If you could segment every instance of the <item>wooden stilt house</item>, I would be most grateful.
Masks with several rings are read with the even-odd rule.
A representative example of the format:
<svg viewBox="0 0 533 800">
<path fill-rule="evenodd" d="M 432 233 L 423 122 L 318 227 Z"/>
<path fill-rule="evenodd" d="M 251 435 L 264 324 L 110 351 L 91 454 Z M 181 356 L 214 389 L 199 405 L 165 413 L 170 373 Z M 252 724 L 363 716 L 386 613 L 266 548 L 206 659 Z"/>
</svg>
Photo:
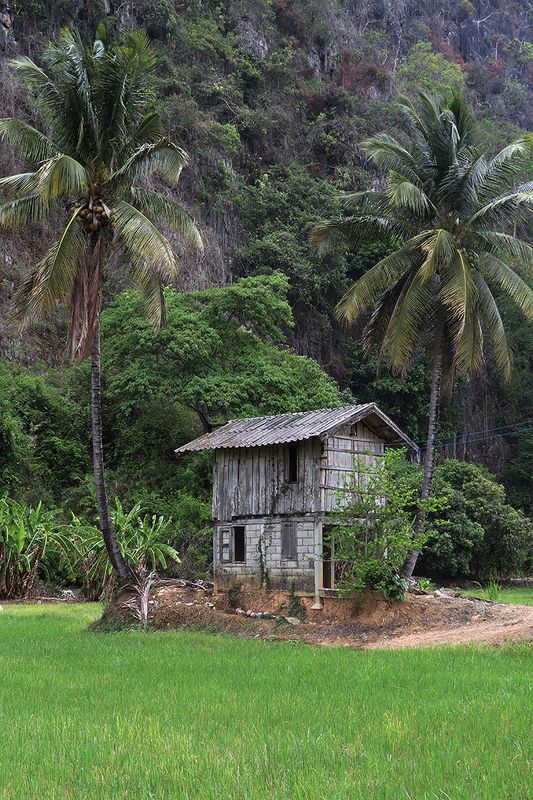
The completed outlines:
<svg viewBox="0 0 533 800">
<path fill-rule="evenodd" d="M 335 537 L 325 536 L 348 471 L 353 471 L 355 459 L 361 459 L 368 465 L 383 455 L 385 446 L 405 446 L 416 456 L 419 448 L 375 403 L 340 408 L 235 420 L 177 449 L 176 454 L 209 449 L 215 452 L 213 496 L 214 540 L 214 571 L 217 588 L 223 589 L 239 582 L 262 584 L 267 577 L 271 587 L 320 596 L 335 588 L 335 564 L 330 542 Z"/>
</svg>

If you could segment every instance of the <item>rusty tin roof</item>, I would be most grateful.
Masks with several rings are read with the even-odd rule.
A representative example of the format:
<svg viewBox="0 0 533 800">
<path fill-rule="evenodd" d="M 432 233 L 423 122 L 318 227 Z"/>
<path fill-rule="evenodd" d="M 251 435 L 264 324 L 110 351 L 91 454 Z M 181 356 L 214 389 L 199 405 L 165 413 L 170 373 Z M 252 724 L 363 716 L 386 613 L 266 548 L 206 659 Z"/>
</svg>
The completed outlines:
<svg viewBox="0 0 533 800">
<path fill-rule="evenodd" d="M 217 429 L 198 438 L 176 449 L 177 454 L 210 449 L 254 447 L 295 442 L 317 437 L 324 439 L 346 424 L 351 424 L 364 420 L 366 425 L 385 441 L 394 444 L 404 444 L 416 451 L 418 447 L 396 424 L 373 403 L 337 408 L 233 420 Z"/>
</svg>

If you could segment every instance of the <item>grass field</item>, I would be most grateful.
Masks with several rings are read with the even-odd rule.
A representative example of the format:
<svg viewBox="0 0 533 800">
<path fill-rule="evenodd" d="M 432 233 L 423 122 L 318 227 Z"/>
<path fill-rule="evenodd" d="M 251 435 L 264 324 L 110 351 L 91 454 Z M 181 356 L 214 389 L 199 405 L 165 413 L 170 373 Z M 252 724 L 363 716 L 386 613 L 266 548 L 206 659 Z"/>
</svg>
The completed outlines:
<svg viewBox="0 0 533 800">
<path fill-rule="evenodd" d="M 96 605 L 75 606 L 4 606 L 0 619 L 0 800 L 100 800 L 164 798 L 170 800 L 403 800 L 524 800 L 532 796 L 533 738 L 531 734 L 533 699 L 533 647 L 526 645 L 486 648 L 385 651 L 359 651 L 227 638 L 203 633 L 92 633 L 86 627 L 99 611 Z"/>
<path fill-rule="evenodd" d="M 516 588 L 502 588 L 494 598 L 490 596 L 490 592 L 486 589 L 478 589 L 466 590 L 461 593 L 473 597 L 478 597 L 484 599 L 494 599 L 500 603 L 506 603 L 533 606 L 533 588 L 528 588 L 518 587 Z"/>
</svg>

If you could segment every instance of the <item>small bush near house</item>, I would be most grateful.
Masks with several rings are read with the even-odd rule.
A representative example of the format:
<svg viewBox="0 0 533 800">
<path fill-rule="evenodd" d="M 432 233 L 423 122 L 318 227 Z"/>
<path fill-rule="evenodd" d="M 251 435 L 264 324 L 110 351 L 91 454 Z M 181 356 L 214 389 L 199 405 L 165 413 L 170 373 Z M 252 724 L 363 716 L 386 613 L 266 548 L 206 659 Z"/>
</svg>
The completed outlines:
<svg viewBox="0 0 533 800">
<path fill-rule="evenodd" d="M 422 548 L 429 533 L 424 529 L 415 534 L 414 523 L 420 505 L 418 484 L 420 471 L 406 460 L 405 451 L 389 449 L 378 462 L 368 466 L 363 459 L 356 460 L 353 471 L 348 474 L 345 485 L 339 493 L 338 501 L 342 509 L 337 516 L 338 523 L 335 529 L 335 556 L 342 564 L 339 587 L 345 594 L 371 587 L 380 591 L 386 596 L 400 600 L 405 599 L 408 583 L 398 573 L 409 551 L 414 548 Z M 442 510 L 446 503 L 445 498 L 431 498 L 426 502 L 426 511 L 433 513 Z"/>
</svg>

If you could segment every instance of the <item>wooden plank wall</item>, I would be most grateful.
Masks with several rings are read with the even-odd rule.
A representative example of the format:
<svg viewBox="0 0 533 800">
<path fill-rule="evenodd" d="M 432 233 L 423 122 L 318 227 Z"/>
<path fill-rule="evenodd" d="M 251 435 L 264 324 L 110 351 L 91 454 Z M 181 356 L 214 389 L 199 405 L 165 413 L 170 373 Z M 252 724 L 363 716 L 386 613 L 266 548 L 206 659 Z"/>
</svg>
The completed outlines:
<svg viewBox="0 0 533 800">
<path fill-rule="evenodd" d="M 312 513 L 319 510 L 318 505 L 320 497 L 317 465 L 320 461 L 321 447 L 319 440 L 315 439 L 298 443 L 299 454 L 298 482 L 290 485 L 286 481 L 286 446 L 282 445 L 249 448 L 221 449 L 216 451 L 215 461 L 213 495 L 213 516 L 215 520 L 229 521 L 234 518 L 253 516 Z"/>
<path fill-rule="evenodd" d="M 320 483 L 321 499 L 320 504 L 323 512 L 330 512 L 334 510 L 338 502 L 339 489 L 343 489 L 350 472 L 354 470 L 354 466 L 358 460 L 370 469 L 377 459 L 384 454 L 384 444 L 378 435 L 372 432 L 365 424 L 360 422 L 350 428 L 349 426 L 337 432 L 326 440 L 321 461 L 321 472 Z"/>
</svg>

